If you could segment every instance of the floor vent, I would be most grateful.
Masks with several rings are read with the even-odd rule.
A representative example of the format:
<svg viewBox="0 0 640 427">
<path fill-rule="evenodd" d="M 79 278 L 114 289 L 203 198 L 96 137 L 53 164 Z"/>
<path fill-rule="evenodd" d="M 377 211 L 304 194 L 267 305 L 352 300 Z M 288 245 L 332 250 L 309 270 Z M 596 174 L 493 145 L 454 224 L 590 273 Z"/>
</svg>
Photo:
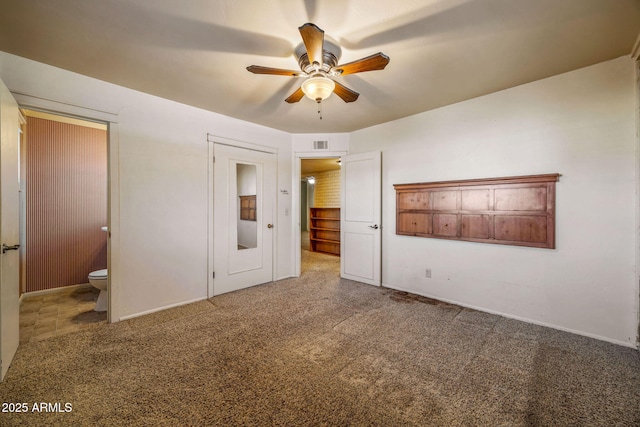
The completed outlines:
<svg viewBox="0 0 640 427">
<path fill-rule="evenodd" d="M 313 141 L 314 145 L 313 146 L 314 150 L 324 150 L 328 149 L 328 141 L 326 140 L 317 140 Z"/>
</svg>

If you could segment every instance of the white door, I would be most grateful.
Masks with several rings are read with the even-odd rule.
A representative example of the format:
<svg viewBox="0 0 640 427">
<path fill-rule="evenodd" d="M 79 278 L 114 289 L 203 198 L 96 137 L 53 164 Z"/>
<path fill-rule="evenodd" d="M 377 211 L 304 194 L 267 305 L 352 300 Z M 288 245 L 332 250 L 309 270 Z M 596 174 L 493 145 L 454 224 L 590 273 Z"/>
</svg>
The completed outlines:
<svg viewBox="0 0 640 427">
<path fill-rule="evenodd" d="M 276 188 L 276 154 L 218 144 L 214 144 L 215 161 L 214 166 L 214 265 L 213 294 L 217 295 L 268 282 L 273 280 L 273 253 Z"/>
<path fill-rule="evenodd" d="M 341 277 L 378 286 L 381 285 L 381 152 L 371 152 L 342 156 L 341 226 Z"/>
<path fill-rule="evenodd" d="M 18 146 L 19 114 L 17 103 L 5 85 L 0 80 L 0 244 L 2 248 L 0 255 L 0 346 L 1 360 L 0 381 L 4 378 L 19 344 L 19 254 L 18 250 L 19 230 Z"/>
</svg>

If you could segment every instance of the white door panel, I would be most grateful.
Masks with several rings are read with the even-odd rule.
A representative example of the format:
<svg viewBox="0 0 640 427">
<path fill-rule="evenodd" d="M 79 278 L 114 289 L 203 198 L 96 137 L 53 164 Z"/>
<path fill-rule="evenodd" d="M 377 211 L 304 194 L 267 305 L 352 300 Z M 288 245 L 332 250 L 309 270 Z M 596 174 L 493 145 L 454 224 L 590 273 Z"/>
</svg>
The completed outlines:
<svg viewBox="0 0 640 427">
<path fill-rule="evenodd" d="M 345 165 L 343 159 L 343 168 L 348 174 L 348 178 L 345 183 L 344 189 L 345 199 L 344 211 L 345 211 L 345 220 L 350 221 L 374 223 L 376 211 L 374 204 L 379 200 L 374 193 L 380 192 L 372 187 L 375 186 L 367 184 L 375 181 L 375 172 L 372 168 L 370 159 L 354 160 Z"/>
<path fill-rule="evenodd" d="M 370 232 L 365 234 L 350 232 L 345 235 L 344 247 L 347 254 L 358 254 L 358 258 L 350 256 L 346 257 L 344 271 L 352 277 L 358 277 L 364 280 L 374 280 L 374 262 L 363 262 L 363 260 L 371 260 L 375 252 L 375 246 L 376 240 Z"/>
<path fill-rule="evenodd" d="M 4 378 L 18 346 L 19 340 L 19 253 L 16 247 L 19 242 L 19 194 L 18 171 L 18 149 L 19 115 L 17 103 L 5 85 L 0 80 L 0 246 L 9 246 L 11 250 L 1 250 L 0 255 L 0 351 L 2 360 L 0 372 L 0 381 Z"/>
<path fill-rule="evenodd" d="M 214 185 L 214 270 L 213 294 L 217 295 L 271 281 L 273 277 L 273 250 L 276 186 L 276 156 L 273 154 L 219 144 L 215 144 Z M 251 209 L 252 196 L 254 205 Z"/>
<path fill-rule="evenodd" d="M 342 162 L 341 227 L 341 277 L 374 285 L 380 286 L 381 280 L 381 152 L 371 152 L 342 156 Z"/>
</svg>

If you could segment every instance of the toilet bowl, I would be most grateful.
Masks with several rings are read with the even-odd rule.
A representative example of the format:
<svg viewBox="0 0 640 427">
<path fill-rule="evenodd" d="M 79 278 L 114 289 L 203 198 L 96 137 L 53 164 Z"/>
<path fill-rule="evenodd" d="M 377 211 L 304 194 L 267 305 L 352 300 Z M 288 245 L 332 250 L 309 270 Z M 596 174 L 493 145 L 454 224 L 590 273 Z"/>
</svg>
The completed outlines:
<svg viewBox="0 0 640 427">
<path fill-rule="evenodd" d="M 108 306 L 108 296 L 107 292 L 108 274 L 107 268 L 91 272 L 88 276 L 89 283 L 96 288 L 100 290 L 100 293 L 98 297 L 94 311 L 100 312 L 102 311 L 106 311 Z"/>
</svg>

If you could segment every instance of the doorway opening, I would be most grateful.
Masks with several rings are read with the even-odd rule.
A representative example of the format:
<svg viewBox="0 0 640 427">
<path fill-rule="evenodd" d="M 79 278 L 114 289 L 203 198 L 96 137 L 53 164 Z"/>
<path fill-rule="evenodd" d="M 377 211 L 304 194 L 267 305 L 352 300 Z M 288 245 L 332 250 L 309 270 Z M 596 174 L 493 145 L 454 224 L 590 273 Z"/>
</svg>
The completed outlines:
<svg viewBox="0 0 640 427">
<path fill-rule="evenodd" d="M 20 148 L 20 279 L 20 343 L 44 339 L 107 322 L 108 312 L 107 294 L 108 290 L 108 183 L 109 177 L 108 156 L 108 124 L 28 109 L 21 109 L 25 120 Z M 94 278 L 102 270 L 104 292 L 102 298 L 104 305 L 101 311 L 95 311 L 100 289 L 89 284 L 89 274 Z"/>
<path fill-rule="evenodd" d="M 323 256 L 334 257 L 333 261 L 339 265 L 340 261 L 340 223 L 341 167 L 340 157 L 328 157 L 326 158 L 301 158 L 300 163 L 300 229 L 301 273 L 307 268 L 311 268 L 315 260 L 327 261 Z M 317 265 L 327 265 L 323 262 Z"/>
</svg>

